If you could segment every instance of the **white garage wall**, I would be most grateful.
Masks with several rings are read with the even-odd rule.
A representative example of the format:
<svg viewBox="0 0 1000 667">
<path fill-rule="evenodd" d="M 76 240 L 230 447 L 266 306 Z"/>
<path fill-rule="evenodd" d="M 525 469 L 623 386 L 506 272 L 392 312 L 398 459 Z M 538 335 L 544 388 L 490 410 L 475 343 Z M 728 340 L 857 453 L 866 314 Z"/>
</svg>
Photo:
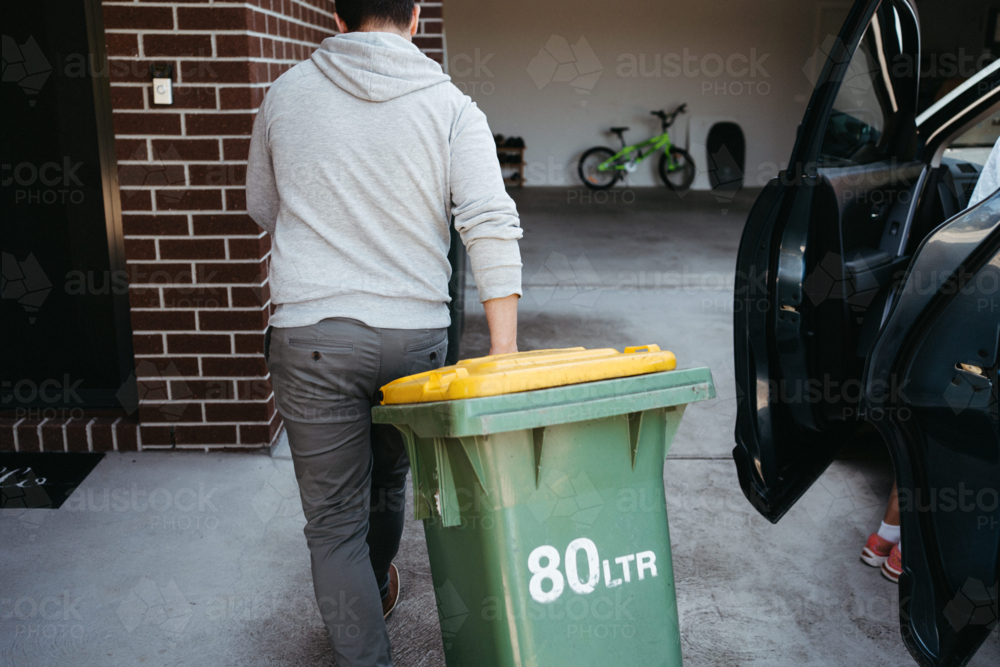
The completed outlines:
<svg viewBox="0 0 1000 667">
<path fill-rule="evenodd" d="M 733 120 L 743 128 L 747 144 L 745 185 L 762 185 L 786 163 L 811 90 L 815 71 L 808 61 L 828 31 L 837 30 L 851 3 L 805 0 L 691 0 L 683 2 L 656 0 L 448 0 L 444 5 L 448 69 L 454 81 L 487 112 L 493 132 L 524 137 L 526 143 L 527 185 L 569 185 L 577 182 L 576 161 L 585 149 L 598 144 L 617 147 L 617 139 L 605 131 L 614 124 L 632 127 L 625 137 L 632 144 L 659 132 L 659 121 L 648 112 L 688 102 L 688 111 L 671 130 L 674 141 L 691 149 L 701 171 L 708 168 L 702 141 L 713 120 Z M 659 186 L 654 155 L 629 177 L 629 186 Z M 708 188 L 707 174 L 701 173 L 695 187 Z"/>
</svg>

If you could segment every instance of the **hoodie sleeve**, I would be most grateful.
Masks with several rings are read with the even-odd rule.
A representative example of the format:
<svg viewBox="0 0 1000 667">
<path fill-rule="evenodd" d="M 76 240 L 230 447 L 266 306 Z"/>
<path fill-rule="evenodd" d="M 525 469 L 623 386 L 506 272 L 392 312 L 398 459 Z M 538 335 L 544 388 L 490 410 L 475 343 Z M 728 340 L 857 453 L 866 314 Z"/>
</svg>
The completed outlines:
<svg viewBox="0 0 1000 667">
<path fill-rule="evenodd" d="M 521 293 L 521 265 L 518 241 L 522 235 L 515 204 L 506 192 L 497 156 L 495 143 L 484 113 L 469 100 L 456 122 L 451 142 L 450 186 L 455 227 L 468 251 L 481 302 Z"/>
<path fill-rule="evenodd" d="M 255 119 L 249 151 L 246 184 L 247 213 L 259 226 L 270 234 L 274 234 L 280 201 L 275 179 L 270 151 L 267 144 L 267 126 L 265 108 L 266 99 L 261 105 Z"/>
</svg>

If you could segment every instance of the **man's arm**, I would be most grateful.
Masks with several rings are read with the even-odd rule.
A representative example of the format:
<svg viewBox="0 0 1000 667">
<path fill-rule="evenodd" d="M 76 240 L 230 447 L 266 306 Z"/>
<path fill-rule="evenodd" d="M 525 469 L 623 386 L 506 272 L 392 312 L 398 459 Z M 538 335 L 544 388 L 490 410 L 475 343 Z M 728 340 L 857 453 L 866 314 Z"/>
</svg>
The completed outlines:
<svg viewBox="0 0 1000 667">
<path fill-rule="evenodd" d="M 267 133 L 264 102 L 262 102 L 254 123 L 249 151 L 246 185 L 247 211 L 250 216 L 261 228 L 274 235 L 279 208 L 279 197 L 274 174 L 271 156 L 267 143 Z"/>
<path fill-rule="evenodd" d="M 506 191 L 497 156 L 495 143 L 484 114 L 471 100 L 456 122 L 451 139 L 451 189 L 454 223 L 468 251 L 481 302 L 485 307 L 491 338 L 491 355 L 516 351 L 517 301 L 521 292 L 521 265 L 518 241 L 522 236 L 515 204 Z"/>
<path fill-rule="evenodd" d="M 512 353 L 517 351 L 517 308 L 519 296 L 515 294 L 506 297 L 493 299 L 483 302 L 491 339 L 490 355 Z"/>
</svg>

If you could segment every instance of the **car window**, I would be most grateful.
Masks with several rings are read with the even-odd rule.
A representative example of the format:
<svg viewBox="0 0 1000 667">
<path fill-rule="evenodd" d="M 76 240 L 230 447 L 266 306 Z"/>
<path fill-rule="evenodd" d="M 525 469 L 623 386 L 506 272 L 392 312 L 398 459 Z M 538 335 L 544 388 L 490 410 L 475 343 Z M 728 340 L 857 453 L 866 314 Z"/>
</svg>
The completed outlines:
<svg viewBox="0 0 1000 667">
<path fill-rule="evenodd" d="M 919 116 L 1000 57 L 1000 14 L 995 6 L 987 11 L 986 2 L 972 3 L 962 0 L 958 3 L 938 0 L 917 0 L 921 34 L 920 83 L 917 111 Z"/>
<path fill-rule="evenodd" d="M 965 201 L 968 202 L 980 173 L 984 167 L 1000 135 L 1000 111 L 997 111 L 956 137 L 943 153 L 944 162 L 955 162 L 955 184 L 965 190 Z"/>
<path fill-rule="evenodd" d="M 879 89 L 881 73 L 880 66 L 873 53 L 872 29 L 870 25 L 852 58 L 834 103 L 820 149 L 819 166 L 845 166 L 870 163 L 880 159 L 879 145 L 884 129 L 888 111 Z"/>
<path fill-rule="evenodd" d="M 1000 111 L 994 113 L 979 123 L 967 130 L 952 141 L 950 148 L 954 149 L 961 148 L 992 148 L 1000 136 Z"/>
</svg>

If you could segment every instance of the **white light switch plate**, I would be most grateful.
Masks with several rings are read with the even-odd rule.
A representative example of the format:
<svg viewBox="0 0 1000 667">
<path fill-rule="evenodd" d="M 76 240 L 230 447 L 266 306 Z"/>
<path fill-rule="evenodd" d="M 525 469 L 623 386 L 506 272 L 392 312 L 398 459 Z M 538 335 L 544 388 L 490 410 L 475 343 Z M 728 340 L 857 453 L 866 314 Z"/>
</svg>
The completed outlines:
<svg viewBox="0 0 1000 667">
<path fill-rule="evenodd" d="M 172 105 L 172 80 L 169 78 L 153 78 L 153 105 Z"/>
</svg>

